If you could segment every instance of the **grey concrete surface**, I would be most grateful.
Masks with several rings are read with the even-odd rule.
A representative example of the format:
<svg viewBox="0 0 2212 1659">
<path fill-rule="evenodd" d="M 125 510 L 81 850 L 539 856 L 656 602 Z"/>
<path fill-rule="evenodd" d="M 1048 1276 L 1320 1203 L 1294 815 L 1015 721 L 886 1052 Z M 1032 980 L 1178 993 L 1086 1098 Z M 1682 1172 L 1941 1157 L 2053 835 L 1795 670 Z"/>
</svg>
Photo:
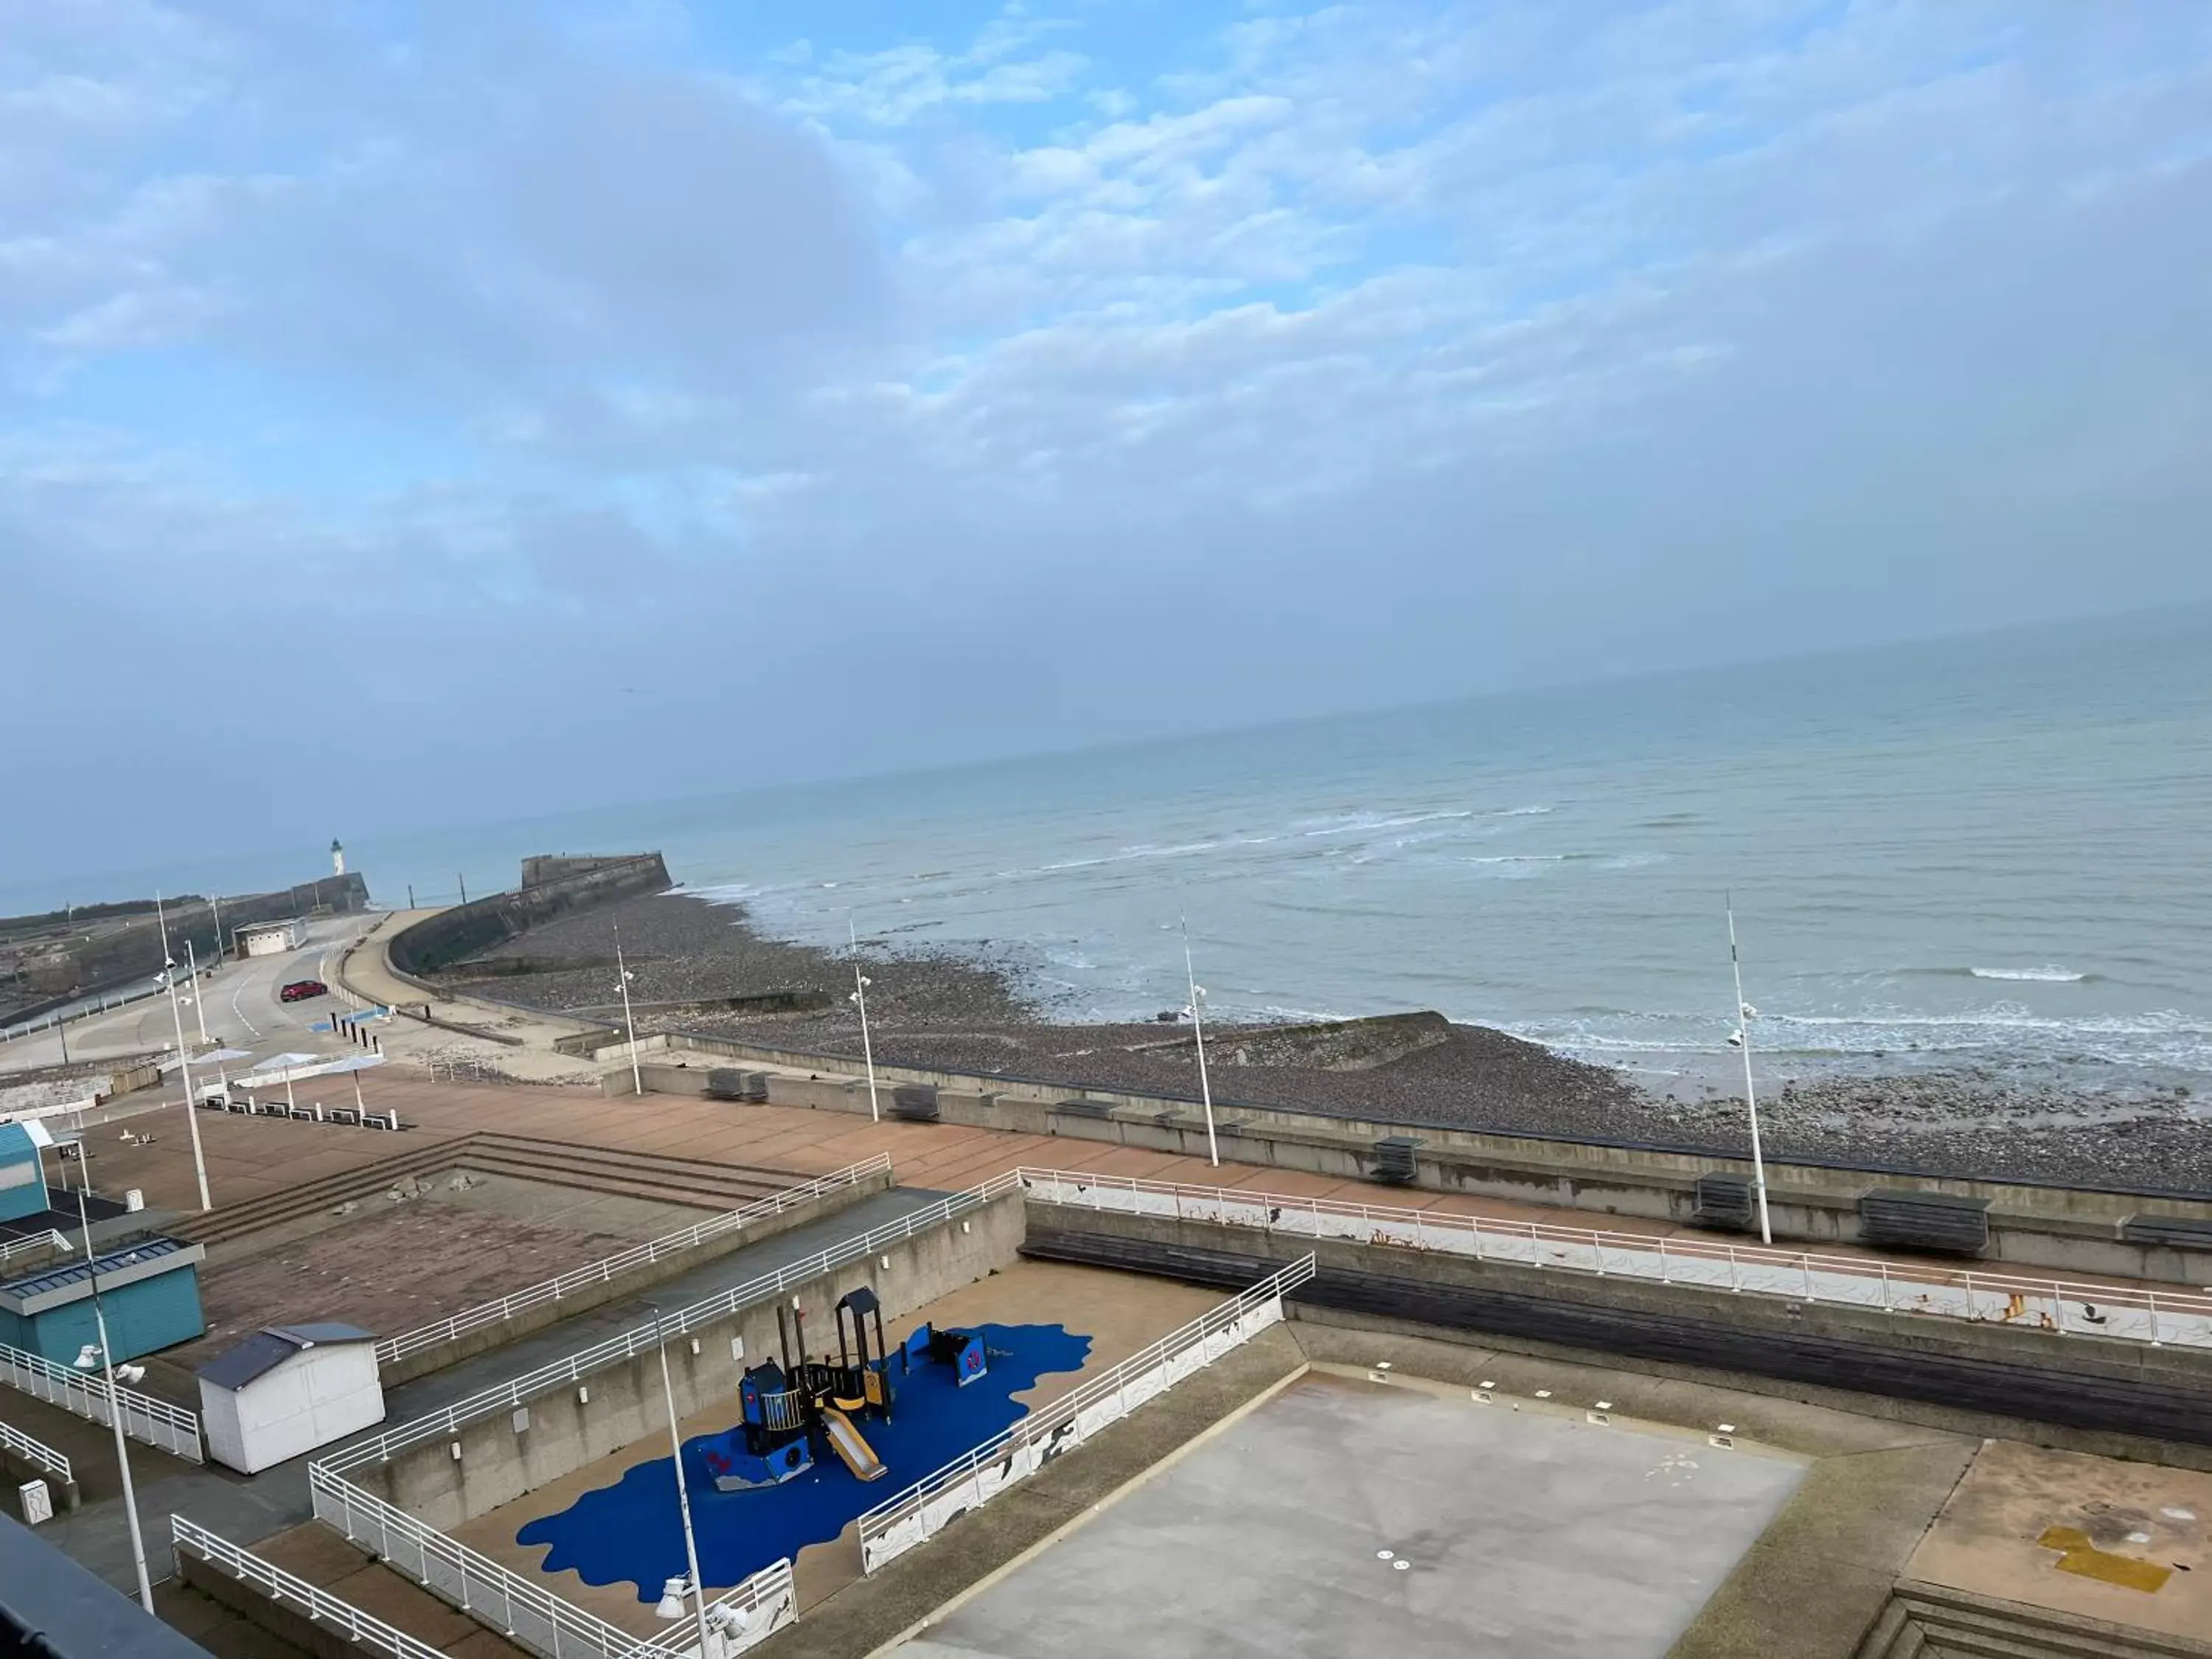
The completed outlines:
<svg viewBox="0 0 2212 1659">
<path fill-rule="evenodd" d="M 1229 1651 L 1290 1655 L 1497 1656 L 1506 1659 L 1660 1659 L 1798 1486 L 1806 1466 L 1782 1455 L 1716 1450 L 1694 1439 L 1310 1375 L 953 1610 L 902 1650 L 919 1659 L 1181 1658 Z"/>
<path fill-rule="evenodd" d="M 244 1547 L 311 1517 L 306 1456 L 248 1478 L 217 1467 L 184 1467 L 134 1443 L 131 1449 L 151 1570 L 158 1578 L 168 1569 L 168 1516 L 177 1512 Z M 402 1387 L 387 1395 L 387 1424 L 395 1426 L 608 1338 L 650 1318 L 643 1297 L 607 1305 Z M 651 1299 L 666 1309 L 678 1308 L 773 1271 L 938 1200 L 943 1193 L 896 1187 L 830 1216 L 708 1263 L 655 1289 Z M 134 1581 L 127 1523 L 119 1497 L 90 1502 L 39 1528 L 40 1536 L 111 1583 L 127 1587 Z M 149 1463 L 175 1471 L 149 1480 L 143 1470 Z"/>
</svg>

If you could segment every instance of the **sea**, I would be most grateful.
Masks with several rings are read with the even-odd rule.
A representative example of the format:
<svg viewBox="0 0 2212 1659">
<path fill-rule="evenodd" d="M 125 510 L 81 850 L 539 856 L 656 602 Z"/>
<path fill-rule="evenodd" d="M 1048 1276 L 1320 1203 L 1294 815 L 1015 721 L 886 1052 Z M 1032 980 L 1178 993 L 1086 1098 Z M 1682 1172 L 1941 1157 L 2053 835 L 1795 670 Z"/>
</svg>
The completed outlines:
<svg viewBox="0 0 2212 1659">
<path fill-rule="evenodd" d="M 1794 1070 L 1981 1067 L 2082 1085 L 2203 1091 L 2212 1074 L 2212 612 L 2198 609 L 1578 685 L 871 780 L 774 788 L 363 844 L 353 849 L 382 902 L 419 870 L 424 888 L 510 886 L 521 854 L 558 848 L 659 848 L 689 891 L 744 905 L 763 932 L 830 945 L 857 934 L 896 949 L 975 952 L 1003 963 L 1059 1018 L 1146 1018 L 1187 1002 L 1185 940 L 1212 1018 L 1309 1019 L 1425 1008 L 1665 1080 L 1709 1075 L 1735 1024 L 1728 922 L 1732 907 L 1755 1048 Z"/>
</svg>

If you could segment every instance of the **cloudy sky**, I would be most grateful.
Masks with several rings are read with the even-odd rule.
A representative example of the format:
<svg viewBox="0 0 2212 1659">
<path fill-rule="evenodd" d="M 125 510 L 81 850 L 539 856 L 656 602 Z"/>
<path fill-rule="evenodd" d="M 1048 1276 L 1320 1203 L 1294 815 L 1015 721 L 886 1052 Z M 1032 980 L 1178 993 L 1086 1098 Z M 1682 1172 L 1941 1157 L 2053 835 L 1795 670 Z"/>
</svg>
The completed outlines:
<svg viewBox="0 0 2212 1659">
<path fill-rule="evenodd" d="M 2183 3 L 1346 4 L 726 5 L 0 0 L 0 674 L 9 708 L 0 861 L 18 879 L 152 862 L 155 845 L 264 847 L 342 820 L 362 831 L 869 771 L 1549 681 L 2212 598 L 2212 7 Z M 243 822 L 210 784 L 265 780 Z"/>
</svg>

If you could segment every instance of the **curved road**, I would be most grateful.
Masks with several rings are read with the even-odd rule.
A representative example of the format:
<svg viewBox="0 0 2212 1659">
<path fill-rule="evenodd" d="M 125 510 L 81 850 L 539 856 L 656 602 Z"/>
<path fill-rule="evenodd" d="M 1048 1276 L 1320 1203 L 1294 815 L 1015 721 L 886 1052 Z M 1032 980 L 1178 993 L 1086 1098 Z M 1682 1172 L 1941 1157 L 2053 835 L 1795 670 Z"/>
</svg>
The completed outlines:
<svg viewBox="0 0 2212 1659">
<path fill-rule="evenodd" d="M 293 953 L 228 962 L 214 970 L 204 965 L 198 991 L 205 999 L 198 1009 L 186 1003 L 181 1009 L 187 1042 L 197 1044 L 203 1014 L 208 1036 L 234 1048 L 261 1054 L 292 1049 L 312 1051 L 335 1047 L 328 1036 L 310 1033 L 313 1024 L 352 1010 L 354 1005 L 336 988 L 335 963 L 343 946 L 378 919 L 372 915 L 321 919 L 306 923 L 306 944 Z M 175 1044 L 175 1024 L 167 997 L 155 995 L 115 1010 L 70 1021 L 66 1030 L 70 1059 L 90 1060 L 173 1050 Z M 59 1062 L 61 1042 L 52 1031 L 43 1031 L 0 1044 L 0 1085 L 9 1073 Z M 283 984 L 302 978 L 318 978 L 333 988 L 333 994 L 290 1005 L 279 1001 Z"/>
</svg>

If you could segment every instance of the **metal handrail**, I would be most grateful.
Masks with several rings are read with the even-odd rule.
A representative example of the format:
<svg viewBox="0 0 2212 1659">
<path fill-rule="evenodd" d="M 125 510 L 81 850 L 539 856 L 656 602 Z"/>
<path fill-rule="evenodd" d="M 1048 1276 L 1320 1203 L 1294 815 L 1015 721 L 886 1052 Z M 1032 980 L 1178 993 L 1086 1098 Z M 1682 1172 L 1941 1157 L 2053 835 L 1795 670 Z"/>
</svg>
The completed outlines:
<svg viewBox="0 0 2212 1659">
<path fill-rule="evenodd" d="M 447 1659 L 443 1652 L 364 1613 L 343 1600 L 206 1530 L 178 1514 L 171 1514 L 172 1554 L 191 1553 L 261 1589 L 278 1603 L 289 1600 L 304 1609 L 310 1619 L 334 1631 L 357 1645 L 392 1655 L 397 1659 Z"/>
<path fill-rule="evenodd" d="M 107 1424 L 108 1381 L 56 1364 L 41 1356 L 0 1344 L 0 1382 L 93 1421 Z M 192 1413 L 118 1384 L 113 1386 L 126 1435 L 194 1462 L 204 1462 L 199 1419 Z"/>
<path fill-rule="evenodd" d="M 861 1515 L 856 1527 L 864 1543 L 934 1497 L 1004 1456 L 1009 1448 L 1050 1437 L 1091 1407 L 1121 1395 L 1130 1383 L 1237 1323 L 1255 1310 L 1279 1300 L 1315 1275 L 1316 1260 L 1310 1253 L 1054 1400 L 1034 1409 L 1010 1426 Z"/>
<path fill-rule="evenodd" d="M 594 1656 L 599 1659 L 648 1659 L 651 1655 L 673 1659 L 684 1651 L 631 1635 L 566 1601 L 542 1583 L 526 1579 L 316 1464 L 309 1466 L 311 1492 L 316 1516 L 358 1544 L 353 1523 L 356 1512 L 373 1526 L 374 1553 L 389 1565 L 406 1571 L 406 1557 L 392 1547 L 394 1537 L 419 1553 L 423 1570 L 409 1574 L 436 1594 L 443 1591 L 429 1569 L 434 1562 L 459 1577 L 458 1606 L 481 1617 L 489 1610 L 483 1603 L 495 1596 L 501 1602 L 501 1627 L 520 1640 L 526 1617 L 550 1632 L 547 1644 L 528 1643 L 541 1652 Z M 325 1511 L 325 1500 L 337 1508 L 337 1519 Z"/>
<path fill-rule="evenodd" d="M 0 1245 L 0 1267 L 19 1255 L 38 1249 L 68 1250 L 70 1242 L 58 1231 L 50 1231 L 42 1235 L 35 1234 Z"/>
<path fill-rule="evenodd" d="M 505 1322 L 523 1312 L 558 1300 L 586 1285 L 606 1283 L 618 1274 L 685 1250 L 766 1218 L 892 1170 L 889 1155 L 880 1153 L 860 1163 L 707 1218 L 682 1231 L 665 1236 L 418 1328 L 378 1342 L 374 1352 L 380 1364 L 390 1364 L 400 1358 L 449 1342 L 471 1331 Z"/>
<path fill-rule="evenodd" d="M 1486 1245 L 1529 1244 L 1539 1259 L 1510 1258 L 1523 1265 L 1864 1307 L 1977 1322 L 2002 1322 L 2066 1336 L 2092 1334 L 2157 1346 L 2212 1346 L 2212 1296 L 1938 1267 L 1923 1262 L 1815 1254 L 1698 1238 L 1577 1228 L 1435 1210 L 1379 1206 L 1246 1188 L 1212 1188 L 1121 1176 L 1024 1167 L 1020 1172 L 1025 1188 L 1042 1201 L 1105 1209 L 1094 1194 L 1117 1193 L 1164 1200 L 1179 1218 L 1232 1222 L 1300 1237 L 1327 1237 L 1323 1219 L 1359 1224 L 1370 1242 L 1406 1249 L 1451 1249 L 1462 1243 L 1480 1261 Z M 1313 1225 L 1286 1224 L 1303 1214 Z"/>
<path fill-rule="evenodd" d="M 72 1467 L 67 1456 L 6 1423 L 0 1421 L 0 1444 L 65 1483 L 72 1483 L 74 1479 Z"/>
<path fill-rule="evenodd" d="M 544 1366 L 374 1438 L 353 1443 L 323 1461 L 321 1466 L 337 1472 L 387 1461 L 400 1450 L 451 1433 L 477 1419 L 522 1405 L 554 1386 L 573 1381 L 653 1349 L 668 1335 L 680 1335 L 882 1249 L 947 1222 L 969 1211 L 1019 1188 L 1019 1171 L 1012 1170 L 735 1287 Z"/>
</svg>

